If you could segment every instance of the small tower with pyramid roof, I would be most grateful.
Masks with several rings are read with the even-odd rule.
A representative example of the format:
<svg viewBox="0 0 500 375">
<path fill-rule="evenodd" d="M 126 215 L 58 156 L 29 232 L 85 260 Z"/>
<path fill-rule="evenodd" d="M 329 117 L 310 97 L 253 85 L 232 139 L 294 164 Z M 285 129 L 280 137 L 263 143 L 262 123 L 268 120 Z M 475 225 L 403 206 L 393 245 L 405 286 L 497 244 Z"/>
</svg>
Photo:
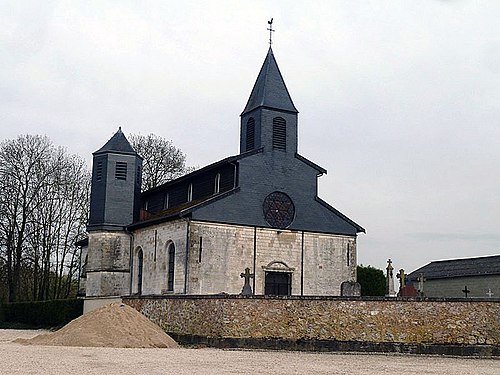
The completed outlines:
<svg viewBox="0 0 500 375">
<path fill-rule="evenodd" d="M 297 126 L 298 112 L 294 105 L 277 64 L 271 47 L 270 47 L 244 110 L 241 115 L 240 140 L 240 153 L 262 148 L 264 152 L 273 151 L 287 153 L 293 156 L 297 151 Z"/>
<path fill-rule="evenodd" d="M 87 228 L 89 235 L 89 241 L 87 271 L 87 297 L 114 296 L 128 294 L 130 277 L 130 249 L 131 239 L 125 228 L 138 219 L 140 207 L 140 199 L 142 158 L 135 152 L 120 128 L 102 148 L 93 153 L 93 166 L 91 188 L 90 216 Z"/>
<path fill-rule="evenodd" d="M 93 153 L 93 163 L 90 216 L 88 227 L 89 231 L 100 229 L 113 230 L 123 230 L 125 226 L 129 225 L 136 221 L 139 215 L 142 158 L 135 152 L 120 128 L 102 148 Z"/>
</svg>

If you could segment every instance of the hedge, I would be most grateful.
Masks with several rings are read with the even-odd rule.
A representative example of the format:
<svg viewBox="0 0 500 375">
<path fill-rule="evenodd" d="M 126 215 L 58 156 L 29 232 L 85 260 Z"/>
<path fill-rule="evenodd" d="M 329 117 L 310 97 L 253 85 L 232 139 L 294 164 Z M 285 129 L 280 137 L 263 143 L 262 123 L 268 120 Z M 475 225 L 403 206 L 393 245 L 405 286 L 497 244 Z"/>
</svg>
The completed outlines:
<svg viewBox="0 0 500 375">
<path fill-rule="evenodd" d="M 83 299 L 67 299 L 65 300 L 40 301 L 32 302 L 24 302 L 8 303 L 0 305 L 0 319 L 6 323 L 19 323 L 35 327 L 43 327 L 45 328 L 62 326 L 83 314 Z"/>
</svg>

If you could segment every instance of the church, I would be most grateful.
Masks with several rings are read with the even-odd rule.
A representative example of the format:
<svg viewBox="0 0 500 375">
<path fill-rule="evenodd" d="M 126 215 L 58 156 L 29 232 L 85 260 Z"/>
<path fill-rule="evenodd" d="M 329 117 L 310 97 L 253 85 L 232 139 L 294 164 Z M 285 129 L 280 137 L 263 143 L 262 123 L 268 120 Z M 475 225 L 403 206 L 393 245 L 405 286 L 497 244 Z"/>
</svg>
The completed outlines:
<svg viewBox="0 0 500 375">
<path fill-rule="evenodd" d="M 357 234 L 366 230 L 317 196 L 318 178 L 327 171 L 298 153 L 298 112 L 288 91 L 270 47 L 240 119 L 240 153 L 226 158 L 150 190 L 140 192 L 142 159 L 134 150 L 120 128 L 105 145 L 93 154 L 90 213 L 85 268 L 85 296 L 89 298 L 135 295 L 179 295 L 240 294 L 245 283 L 245 294 L 266 295 L 296 295 L 301 296 L 340 295 L 342 284 L 356 282 Z"/>
</svg>

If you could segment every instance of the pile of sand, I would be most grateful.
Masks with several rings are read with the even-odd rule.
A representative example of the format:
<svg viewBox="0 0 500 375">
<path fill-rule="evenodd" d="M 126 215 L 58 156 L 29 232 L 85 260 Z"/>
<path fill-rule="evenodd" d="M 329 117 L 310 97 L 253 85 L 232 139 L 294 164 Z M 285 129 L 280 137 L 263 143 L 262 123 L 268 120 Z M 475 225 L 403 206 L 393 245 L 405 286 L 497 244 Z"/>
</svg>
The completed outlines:
<svg viewBox="0 0 500 375">
<path fill-rule="evenodd" d="M 23 344 L 38 345 L 61 346 L 98 347 L 137 348 L 167 348 L 178 347 L 177 343 L 158 326 L 151 322 L 143 315 L 128 305 L 117 303 L 113 303 L 87 313 L 72 321 L 58 331 L 42 334 L 30 339 L 19 339 L 14 341 Z"/>
</svg>

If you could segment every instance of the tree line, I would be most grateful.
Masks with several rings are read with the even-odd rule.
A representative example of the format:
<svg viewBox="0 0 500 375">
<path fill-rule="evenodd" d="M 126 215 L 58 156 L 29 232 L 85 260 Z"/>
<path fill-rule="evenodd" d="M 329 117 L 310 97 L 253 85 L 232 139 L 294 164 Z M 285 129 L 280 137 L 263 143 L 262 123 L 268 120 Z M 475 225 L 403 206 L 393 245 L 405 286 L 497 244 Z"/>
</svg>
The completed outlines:
<svg viewBox="0 0 500 375">
<path fill-rule="evenodd" d="M 48 137 L 37 135 L 21 135 L 15 139 L 0 141 L 0 301 L 34 301 L 66 298 L 75 296 L 80 265 L 80 253 L 75 243 L 86 236 L 86 228 L 89 212 L 90 186 L 91 177 L 90 168 L 81 157 L 68 153 L 64 148 L 54 145 Z M 144 159 L 143 179 L 142 190 L 157 186 L 192 170 L 186 166 L 186 156 L 169 141 L 154 135 L 132 135 L 130 139 L 132 145 Z"/>
</svg>

